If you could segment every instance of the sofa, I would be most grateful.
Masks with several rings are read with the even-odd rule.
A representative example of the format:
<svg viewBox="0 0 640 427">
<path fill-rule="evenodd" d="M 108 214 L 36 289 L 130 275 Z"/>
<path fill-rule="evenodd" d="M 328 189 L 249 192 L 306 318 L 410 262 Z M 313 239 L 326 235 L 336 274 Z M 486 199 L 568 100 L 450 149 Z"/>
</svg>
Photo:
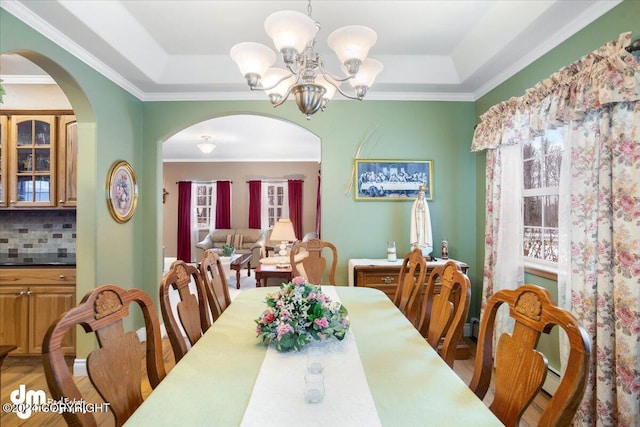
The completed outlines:
<svg viewBox="0 0 640 427">
<path fill-rule="evenodd" d="M 249 261 L 249 267 L 254 268 L 258 266 L 260 260 L 264 255 L 264 249 L 266 241 L 267 230 L 243 228 L 238 228 L 234 229 L 217 229 L 210 232 L 202 241 L 198 242 L 195 246 L 204 251 L 212 248 L 218 250 L 222 255 L 223 246 L 228 245 L 235 247 L 235 253 L 251 253 L 252 257 Z"/>
</svg>

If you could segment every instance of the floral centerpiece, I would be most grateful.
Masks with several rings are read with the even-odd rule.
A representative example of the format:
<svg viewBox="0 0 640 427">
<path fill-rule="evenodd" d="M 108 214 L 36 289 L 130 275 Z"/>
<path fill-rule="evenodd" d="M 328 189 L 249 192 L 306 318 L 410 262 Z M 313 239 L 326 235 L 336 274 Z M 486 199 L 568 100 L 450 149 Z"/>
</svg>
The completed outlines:
<svg viewBox="0 0 640 427">
<path fill-rule="evenodd" d="M 283 352 L 300 349 L 313 340 L 323 340 L 333 336 L 339 340 L 343 339 L 349 327 L 348 310 L 338 302 L 332 302 L 328 296 L 322 293 L 320 286 L 310 284 L 302 277 L 294 277 L 290 283 L 281 285 L 277 292 L 268 294 L 265 300 L 267 307 L 256 321 L 257 325 L 257 337 L 262 336 L 263 342 L 274 342 L 277 350 Z"/>
</svg>

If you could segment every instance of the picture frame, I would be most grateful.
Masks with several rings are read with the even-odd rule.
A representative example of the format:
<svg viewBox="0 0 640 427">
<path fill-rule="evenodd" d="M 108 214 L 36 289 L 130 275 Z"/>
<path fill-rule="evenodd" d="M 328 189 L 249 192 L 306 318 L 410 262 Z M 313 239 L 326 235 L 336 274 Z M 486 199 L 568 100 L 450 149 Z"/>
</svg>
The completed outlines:
<svg viewBox="0 0 640 427">
<path fill-rule="evenodd" d="M 433 160 L 390 160 L 368 159 L 355 159 L 355 200 L 380 201 L 404 201 L 415 200 L 422 184 L 426 200 L 433 200 L 434 185 L 433 174 Z"/>
<path fill-rule="evenodd" d="M 134 170 L 126 160 L 121 160 L 114 163 L 110 169 L 107 178 L 107 205 L 112 216 L 117 222 L 122 223 L 129 221 L 135 212 L 138 196 L 138 192 L 136 176 Z"/>
</svg>

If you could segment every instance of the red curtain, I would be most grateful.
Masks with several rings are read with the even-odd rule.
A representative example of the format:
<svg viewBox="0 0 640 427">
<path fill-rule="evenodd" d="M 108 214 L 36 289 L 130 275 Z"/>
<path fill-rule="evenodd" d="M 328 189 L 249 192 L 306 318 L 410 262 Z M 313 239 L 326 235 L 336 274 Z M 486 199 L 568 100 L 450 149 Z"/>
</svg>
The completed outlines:
<svg viewBox="0 0 640 427">
<path fill-rule="evenodd" d="M 231 181 L 217 181 L 216 186 L 216 229 L 227 229 L 231 228 L 231 209 L 230 205 L 231 197 Z"/>
<path fill-rule="evenodd" d="M 177 259 L 186 262 L 191 262 L 191 193 L 192 183 L 189 181 L 183 181 L 178 183 L 178 188 L 179 192 L 178 197 L 178 217 L 177 240 Z"/>
<path fill-rule="evenodd" d="M 262 184 L 260 180 L 254 180 L 249 182 L 249 213 L 248 224 L 249 228 L 254 229 L 261 229 L 261 190 Z"/>
<path fill-rule="evenodd" d="M 321 237 L 321 180 L 320 171 L 318 177 L 317 191 L 316 214 L 316 230 L 315 230 L 319 237 Z"/>
<path fill-rule="evenodd" d="M 302 203 L 303 187 L 304 181 L 300 180 L 289 180 L 288 183 L 289 211 L 289 217 L 291 221 L 297 238 L 301 239 L 303 238 L 302 229 Z"/>
</svg>

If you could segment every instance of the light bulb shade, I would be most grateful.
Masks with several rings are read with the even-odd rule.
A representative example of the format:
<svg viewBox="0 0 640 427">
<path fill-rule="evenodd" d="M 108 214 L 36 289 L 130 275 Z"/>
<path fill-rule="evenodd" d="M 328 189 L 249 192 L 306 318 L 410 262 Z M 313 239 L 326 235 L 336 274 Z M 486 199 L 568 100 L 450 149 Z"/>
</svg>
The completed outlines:
<svg viewBox="0 0 640 427">
<path fill-rule="evenodd" d="M 328 78 L 321 74 L 318 74 L 315 79 L 315 84 L 323 86 L 326 90 L 323 96 L 324 99 L 331 100 L 334 95 L 336 91 L 336 86 L 339 87 L 341 83 L 334 80 L 335 79 Z M 330 81 L 333 83 L 331 85 Z"/>
<path fill-rule="evenodd" d="M 243 76 L 254 74 L 261 77 L 264 76 L 268 68 L 274 64 L 276 60 L 276 56 L 272 49 L 262 44 L 253 42 L 242 42 L 232 47 L 230 51 L 230 55 L 233 60 L 238 66 Z"/>
<path fill-rule="evenodd" d="M 273 241 L 284 242 L 288 242 L 297 240 L 293 226 L 291 220 L 288 218 L 280 218 L 274 225 L 271 233 L 270 240 Z"/>
<path fill-rule="evenodd" d="M 369 50 L 375 43 L 377 39 L 377 35 L 375 31 L 365 26 L 354 25 L 340 28 L 332 32 L 327 39 L 329 47 L 334 50 L 342 64 L 349 60 L 354 59 L 364 61 L 368 54 Z"/>
<path fill-rule="evenodd" d="M 267 70 L 263 78 L 261 79 L 263 88 L 270 88 L 276 84 L 280 80 L 289 75 L 290 77 L 285 79 L 276 86 L 271 89 L 265 89 L 265 93 L 268 95 L 277 95 L 282 97 L 286 94 L 289 87 L 295 83 L 296 77 L 289 71 L 284 69 L 271 67 Z"/>
<path fill-rule="evenodd" d="M 202 153 L 207 154 L 212 152 L 216 147 L 215 143 L 209 142 L 205 142 L 197 144 L 197 146 Z"/>
<path fill-rule="evenodd" d="M 371 87 L 374 81 L 377 76 L 383 69 L 383 64 L 379 61 L 371 58 L 367 58 L 360 66 L 359 70 L 355 77 L 349 80 L 349 82 L 354 88 L 361 87 Z"/>
<path fill-rule="evenodd" d="M 294 94 L 297 105 L 300 111 L 309 116 L 318 111 L 322 106 L 323 97 L 326 90 L 322 85 L 305 83 L 294 86 L 292 90 Z"/>
<path fill-rule="evenodd" d="M 294 49 L 299 53 L 303 51 L 306 46 L 316 35 L 318 28 L 313 20 L 308 16 L 299 12 L 293 11 L 279 11 L 268 16 L 264 25 L 266 33 L 271 37 L 277 50 L 281 51 L 286 48 L 290 48 Z"/>
</svg>

